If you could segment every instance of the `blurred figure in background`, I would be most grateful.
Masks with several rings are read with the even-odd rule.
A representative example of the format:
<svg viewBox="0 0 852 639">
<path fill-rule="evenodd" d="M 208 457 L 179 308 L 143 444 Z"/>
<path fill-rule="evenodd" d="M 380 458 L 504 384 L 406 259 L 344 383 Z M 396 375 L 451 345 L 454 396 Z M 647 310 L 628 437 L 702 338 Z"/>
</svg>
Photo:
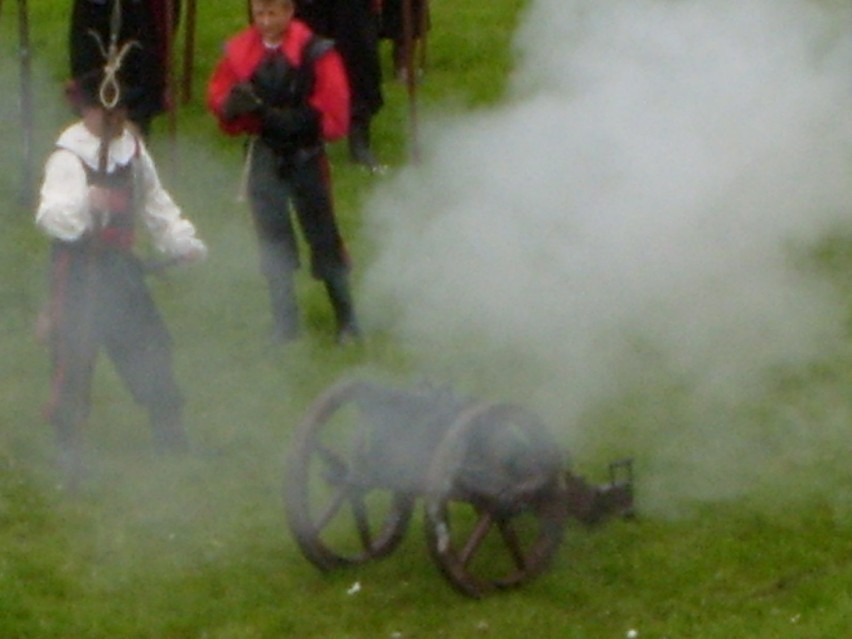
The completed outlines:
<svg viewBox="0 0 852 639">
<path fill-rule="evenodd" d="M 375 156 L 372 145 L 371 122 L 384 105 L 379 47 L 380 0 L 296 0 L 296 17 L 304 21 L 316 33 L 333 40 L 344 62 L 351 91 L 351 116 L 348 140 L 350 159 L 374 172 L 380 172 L 384 169 Z"/>
<path fill-rule="evenodd" d="M 133 41 L 138 44 L 130 49 L 121 67 L 121 78 L 128 90 L 127 105 L 129 118 L 139 129 L 143 136 L 149 136 L 152 119 L 169 108 L 173 96 L 168 95 L 169 52 L 178 24 L 181 6 L 180 0 L 72 0 L 69 43 L 71 77 L 77 78 L 95 69 L 101 69 L 105 61 L 98 40 L 106 47 L 109 46 L 111 21 L 116 4 L 120 3 L 121 26 L 118 41 L 124 43 Z"/>
<path fill-rule="evenodd" d="M 330 166 L 324 143 L 347 135 L 350 121 L 349 90 L 344 65 L 332 42 L 313 33 L 303 21 L 294 18 L 294 0 L 251 0 L 252 24 L 227 41 L 223 57 L 218 61 L 208 84 L 207 103 L 225 134 L 251 136 L 247 152 L 248 179 L 247 190 L 259 246 L 261 270 L 267 281 L 273 320 L 273 342 L 280 343 L 298 338 L 300 329 L 293 277 L 300 264 L 297 239 L 291 217 L 291 205 L 311 252 L 311 275 L 324 283 L 335 317 L 338 344 L 360 339 L 349 283 L 349 258 L 336 221 L 332 195 Z"/>
<path fill-rule="evenodd" d="M 403 82 L 407 81 L 408 63 L 410 57 L 415 76 L 424 70 L 420 67 L 420 61 L 415 59 L 415 53 L 421 45 L 429 26 L 429 10 L 427 0 L 409 0 L 410 8 L 411 52 L 407 52 L 405 15 L 404 11 L 406 0 L 382 0 L 380 37 L 391 41 L 392 62 L 396 79 Z"/>
</svg>

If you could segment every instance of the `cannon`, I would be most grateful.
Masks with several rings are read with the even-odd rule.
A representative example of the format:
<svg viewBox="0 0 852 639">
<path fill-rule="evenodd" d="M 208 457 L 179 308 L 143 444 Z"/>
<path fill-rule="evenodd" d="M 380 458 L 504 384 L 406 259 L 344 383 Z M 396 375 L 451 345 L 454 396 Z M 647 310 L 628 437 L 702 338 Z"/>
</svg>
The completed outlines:
<svg viewBox="0 0 852 639">
<path fill-rule="evenodd" d="M 405 535 L 418 498 L 424 501 L 424 526 L 427 546 L 442 575 L 460 592 L 477 599 L 497 590 L 520 585 L 545 571 L 561 544 L 569 517 L 590 525 L 613 515 L 632 516 L 634 507 L 632 460 L 620 460 L 610 465 L 610 482 L 594 486 L 571 472 L 551 433 L 534 414 L 517 405 L 459 397 L 448 388 L 425 384 L 405 390 L 366 380 L 344 379 L 327 388 L 313 403 L 292 435 L 285 472 L 284 501 L 287 523 L 303 555 L 323 572 L 376 559 L 392 554 Z"/>
</svg>

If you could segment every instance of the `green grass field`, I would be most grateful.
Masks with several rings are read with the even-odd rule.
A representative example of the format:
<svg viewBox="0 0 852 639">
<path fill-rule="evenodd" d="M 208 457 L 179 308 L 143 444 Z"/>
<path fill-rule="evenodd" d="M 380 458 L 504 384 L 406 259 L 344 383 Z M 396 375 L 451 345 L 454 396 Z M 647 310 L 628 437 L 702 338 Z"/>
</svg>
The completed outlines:
<svg viewBox="0 0 852 639">
<path fill-rule="evenodd" d="M 537 365 L 490 344 L 488 334 L 453 336 L 426 357 L 382 322 L 383 308 L 366 308 L 367 343 L 347 350 L 335 347 L 325 292 L 303 274 L 297 286 L 307 328 L 304 339 L 279 351 L 267 348 L 267 298 L 259 274 L 246 205 L 236 201 L 242 145 L 221 135 L 203 107 L 204 84 L 225 37 L 244 24 L 244 2 L 199 3 L 193 98 L 179 109 L 175 141 L 165 118 L 158 120 L 151 144 L 164 181 L 211 247 L 211 260 L 151 281 L 175 340 L 177 374 L 187 398 L 187 427 L 199 451 L 181 460 L 154 456 L 145 418 L 103 359 L 95 378 L 93 416 L 84 433 L 93 472 L 76 496 L 61 489 L 51 431 L 39 414 L 48 390 L 48 353 L 31 334 L 34 318 L 45 297 L 46 242 L 33 226 L 31 209 L 21 203 L 17 4 L 6 0 L 0 6 L 0 197 L 4 217 L 0 256 L 0 638 L 399 639 L 472 637 L 590 639 L 841 639 L 852 635 L 852 437 L 852 338 L 850 331 L 852 243 L 846 226 L 800 250 L 801 269 L 832 290 L 843 332 L 818 354 L 778 366 L 725 404 L 701 402 L 690 383 L 647 354 L 643 371 L 625 371 L 608 392 L 584 407 L 561 442 L 572 448 L 575 469 L 593 481 L 603 481 L 606 461 L 627 455 L 635 458 L 639 517 L 589 530 L 573 523 L 550 571 L 521 588 L 480 600 L 465 599 L 450 588 L 428 555 L 419 511 L 401 546 L 387 559 L 323 575 L 302 557 L 285 523 L 282 498 L 285 458 L 291 433 L 318 393 L 343 375 L 373 375 L 400 382 L 447 371 L 449 382 L 486 399 L 519 399 L 549 419 L 558 418 L 558 397 L 528 393 Z M 434 0 L 427 70 L 418 92 L 418 113 L 427 121 L 485 114 L 504 101 L 516 59 L 512 38 L 533 4 L 516 0 Z M 406 88 L 387 79 L 385 107 L 376 121 L 376 150 L 391 167 L 387 176 L 372 177 L 349 164 L 344 143 L 331 146 L 338 213 L 355 260 L 356 296 L 379 249 L 366 221 L 374 192 L 387 184 L 417 184 L 419 168 L 411 162 Z M 36 173 L 69 115 L 60 98 L 66 63 L 67 3 L 56 0 L 31 1 Z"/>
</svg>

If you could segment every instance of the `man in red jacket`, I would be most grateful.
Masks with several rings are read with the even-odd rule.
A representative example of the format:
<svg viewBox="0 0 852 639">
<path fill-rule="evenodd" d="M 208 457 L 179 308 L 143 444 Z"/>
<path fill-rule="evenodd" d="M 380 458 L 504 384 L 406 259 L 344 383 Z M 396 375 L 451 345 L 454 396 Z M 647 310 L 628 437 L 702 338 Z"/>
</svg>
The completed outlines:
<svg viewBox="0 0 852 639">
<path fill-rule="evenodd" d="M 251 0 L 252 24 L 231 38 L 209 81 L 207 100 L 223 131 L 231 135 L 248 134 L 251 138 L 248 154 L 248 192 L 259 245 L 261 270 L 268 283 L 274 325 L 273 338 L 277 343 L 298 337 L 299 322 L 294 290 L 294 272 L 299 266 L 298 248 L 290 213 L 291 203 L 311 252 L 311 275 L 324 282 L 335 316 L 339 344 L 360 338 L 350 291 L 348 258 L 335 217 L 331 192 L 330 169 L 323 142 L 346 136 L 350 119 L 350 97 L 344 66 L 331 41 L 318 37 L 302 22 L 293 18 L 294 0 Z"/>
</svg>

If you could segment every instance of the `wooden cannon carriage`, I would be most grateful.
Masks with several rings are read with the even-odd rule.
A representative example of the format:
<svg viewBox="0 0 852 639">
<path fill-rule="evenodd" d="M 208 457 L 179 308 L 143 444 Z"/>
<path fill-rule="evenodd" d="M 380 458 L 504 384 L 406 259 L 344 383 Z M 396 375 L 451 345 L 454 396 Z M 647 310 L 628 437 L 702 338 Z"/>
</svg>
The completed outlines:
<svg viewBox="0 0 852 639">
<path fill-rule="evenodd" d="M 285 506 L 288 523 L 303 554 L 322 571 L 364 562 L 390 554 L 403 538 L 418 498 L 424 499 L 426 541 L 433 560 L 451 584 L 467 596 L 480 597 L 496 589 L 518 585 L 543 572 L 558 549 L 569 517 L 591 524 L 613 514 L 631 515 L 633 506 L 632 464 L 629 460 L 610 464 L 610 483 L 595 486 L 572 474 L 548 429 L 533 414 L 513 404 L 485 402 L 458 397 L 449 390 L 426 385 L 405 391 L 362 380 L 344 380 L 327 389 L 311 406 L 293 437 L 286 470 Z"/>
</svg>

